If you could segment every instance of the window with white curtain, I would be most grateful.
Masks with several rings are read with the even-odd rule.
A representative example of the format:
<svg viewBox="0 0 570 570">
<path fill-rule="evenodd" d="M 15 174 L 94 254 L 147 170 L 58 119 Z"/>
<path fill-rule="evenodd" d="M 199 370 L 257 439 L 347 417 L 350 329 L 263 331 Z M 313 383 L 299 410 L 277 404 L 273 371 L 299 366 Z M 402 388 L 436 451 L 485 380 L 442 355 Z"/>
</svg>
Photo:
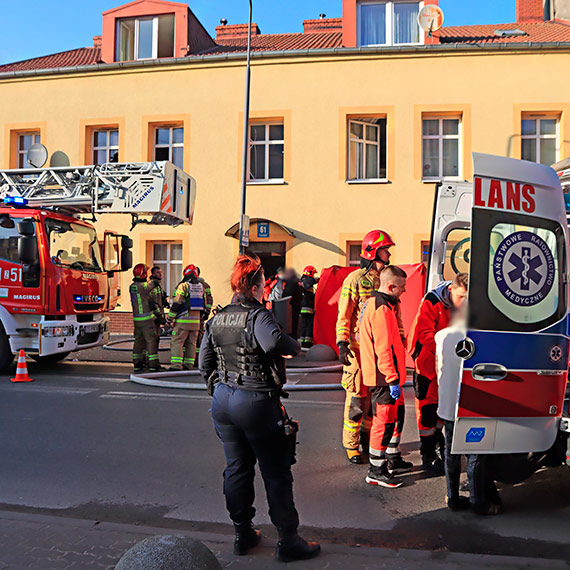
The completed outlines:
<svg viewBox="0 0 570 570">
<path fill-rule="evenodd" d="M 460 117 L 436 117 L 429 115 L 422 117 L 422 180 L 437 180 L 458 178 L 460 174 L 460 128 L 461 124 Z"/>
<path fill-rule="evenodd" d="M 416 2 L 395 0 L 380 2 L 373 0 L 361 0 L 358 5 L 357 22 L 358 46 L 387 45 L 414 44 L 422 43 L 423 37 L 419 27 L 417 19 L 422 2 Z"/>
<path fill-rule="evenodd" d="M 386 166 L 386 118 L 355 118 L 348 121 L 348 181 L 367 180 L 371 181 L 387 179 Z"/>
<path fill-rule="evenodd" d="M 530 116 L 523 116 L 521 123 L 521 159 L 544 164 L 551 165 L 559 160 L 559 117 L 555 116 L 535 118 Z"/>
</svg>

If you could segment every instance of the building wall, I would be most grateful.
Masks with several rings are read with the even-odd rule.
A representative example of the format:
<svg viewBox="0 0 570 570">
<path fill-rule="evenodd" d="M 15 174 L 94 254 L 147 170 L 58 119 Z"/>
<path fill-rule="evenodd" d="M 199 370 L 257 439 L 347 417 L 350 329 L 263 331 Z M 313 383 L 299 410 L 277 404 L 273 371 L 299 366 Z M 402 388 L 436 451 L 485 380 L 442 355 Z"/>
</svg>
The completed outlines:
<svg viewBox="0 0 570 570">
<path fill-rule="evenodd" d="M 520 157 L 520 113 L 527 111 L 560 113 L 561 158 L 570 156 L 570 105 L 566 103 L 569 79 L 561 72 L 569 55 L 562 52 L 490 52 L 481 47 L 477 51 L 296 58 L 254 60 L 252 76 L 252 117 L 285 118 L 285 185 L 248 185 L 247 212 L 251 217 L 266 218 L 293 229 L 296 234 L 287 253 L 287 264 L 300 270 L 309 263 L 321 268 L 345 262 L 346 241 L 359 240 L 371 228 L 385 228 L 395 240 L 394 263 L 419 262 L 421 241 L 429 238 L 435 184 L 421 182 L 421 115 L 426 112 L 461 112 L 463 116 L 463 179 L 472 178 L 471 151 Z M 130 216 L 103 216 L 96 226 L 128 233 L 134 240 L 134 262 L 149 262 L 151 240 L 176 240 L 184 242 L 184 263 L 196 263 L 212 287 L 216 303 L 225 303 L 229 297 L 229 275 L 237 250 L 237 241 L 223 234 L 239 220 L 244 64 L 242 60 L 114 70 L 0 81 L 0 156 L 3 168 L 9 167 L 13 131 L 39 127 L 50 151 L 65 150 L 74 165 L 85 163 L 85 129 L 98 124 L 118 124 L 121 131 L 120 161 L 149 160 L 149 124 L 172 120 L 185 123 L 184 169 L 197 179 L 198 191 L 194 226 L 171 228 L 141 226 L 130 232 Z M 347 115 L 386 114 L 388 123 L 388 184 L 346 184 Z M 131 273 L 123 276 L 121 310 L 131 309 L 126 294 Z"/>
</svg>

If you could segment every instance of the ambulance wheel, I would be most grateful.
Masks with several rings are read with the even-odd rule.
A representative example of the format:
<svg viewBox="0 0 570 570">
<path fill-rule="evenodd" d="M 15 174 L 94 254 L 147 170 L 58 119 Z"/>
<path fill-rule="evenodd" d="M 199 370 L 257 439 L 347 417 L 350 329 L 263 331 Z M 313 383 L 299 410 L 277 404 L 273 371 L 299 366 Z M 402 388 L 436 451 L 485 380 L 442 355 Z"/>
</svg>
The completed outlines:
<svg viewBox="0 0 570 570">
<path fill-rule="evenodd" d="M 10 345 L 8 336 L 3 327 L 0 323 L 0 372 L 7 372 L 7 371 L 12 363 L 14 358 Z"/>
<path fill-rule="evenodd" d="M 63 353 L 58 353 L 50 355 L 42 356 L 34 355 L 30 355 L 31 358 L 40 364 L 45 365 L 49 365 L 57 363 L 66 358 L 71 352 L 65 352 Z"/>
</svg>

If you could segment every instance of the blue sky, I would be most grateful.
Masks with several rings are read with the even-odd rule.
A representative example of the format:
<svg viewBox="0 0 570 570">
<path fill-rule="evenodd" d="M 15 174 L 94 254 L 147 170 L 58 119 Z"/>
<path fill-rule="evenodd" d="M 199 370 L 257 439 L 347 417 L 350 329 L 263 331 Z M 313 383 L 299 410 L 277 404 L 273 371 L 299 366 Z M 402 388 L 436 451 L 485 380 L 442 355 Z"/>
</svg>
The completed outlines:
<svg viewBox="0 0 570 570">
<path fill-rule="evenodd" d="M 2 29 L 0 37 L 0 63 L 6 63 L 91 45 L 93 36 L 101 33 L 101 12 L 127 2 L 119 0 L 29 0 L 12 2 L 8 0 L 1 0 L 0 20 Z M 342 0 L 254 0 L 254 19 L 259 25 L 263 33 L 296 32 L 301 31 L 303 19 L 317 18 L 321 12 L 330 17 L 342 16 Z M 439 0 L 445 15 L 445 25 L 513 22 L 515 18 L 515 0 Z M 231 24 L 247 22 L 247 0 L 187 0 L 190 7 L 212 35 L 221 18 L 226 18 Z"/>
</svg>

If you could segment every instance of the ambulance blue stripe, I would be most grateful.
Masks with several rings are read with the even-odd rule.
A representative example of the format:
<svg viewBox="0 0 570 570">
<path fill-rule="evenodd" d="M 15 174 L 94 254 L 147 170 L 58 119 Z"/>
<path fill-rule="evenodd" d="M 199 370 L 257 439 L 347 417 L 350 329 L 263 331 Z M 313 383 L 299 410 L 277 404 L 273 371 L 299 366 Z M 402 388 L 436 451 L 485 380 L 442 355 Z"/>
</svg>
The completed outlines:
<svg viewBox="0 0 570 570">
<path fill-rule="evenodd" d="M 464 368 L 469 369 L 480 363 L 489 363 L 500 364 L 511 370 L 565 370 L 568 356 L 568 341 L 566 337 L 547 334 L 525 334 L 476 331 L 469 331 L 468 336 L 475 343 L 476 351 L 474 357 L 465 361 Z M 552 348 L 558 346 L 562 351 L 559 360 L 552 360 L 551 355 Z M 553 354 L 557 359 L 559 354 L 556 349 Z"/>
</svg>

